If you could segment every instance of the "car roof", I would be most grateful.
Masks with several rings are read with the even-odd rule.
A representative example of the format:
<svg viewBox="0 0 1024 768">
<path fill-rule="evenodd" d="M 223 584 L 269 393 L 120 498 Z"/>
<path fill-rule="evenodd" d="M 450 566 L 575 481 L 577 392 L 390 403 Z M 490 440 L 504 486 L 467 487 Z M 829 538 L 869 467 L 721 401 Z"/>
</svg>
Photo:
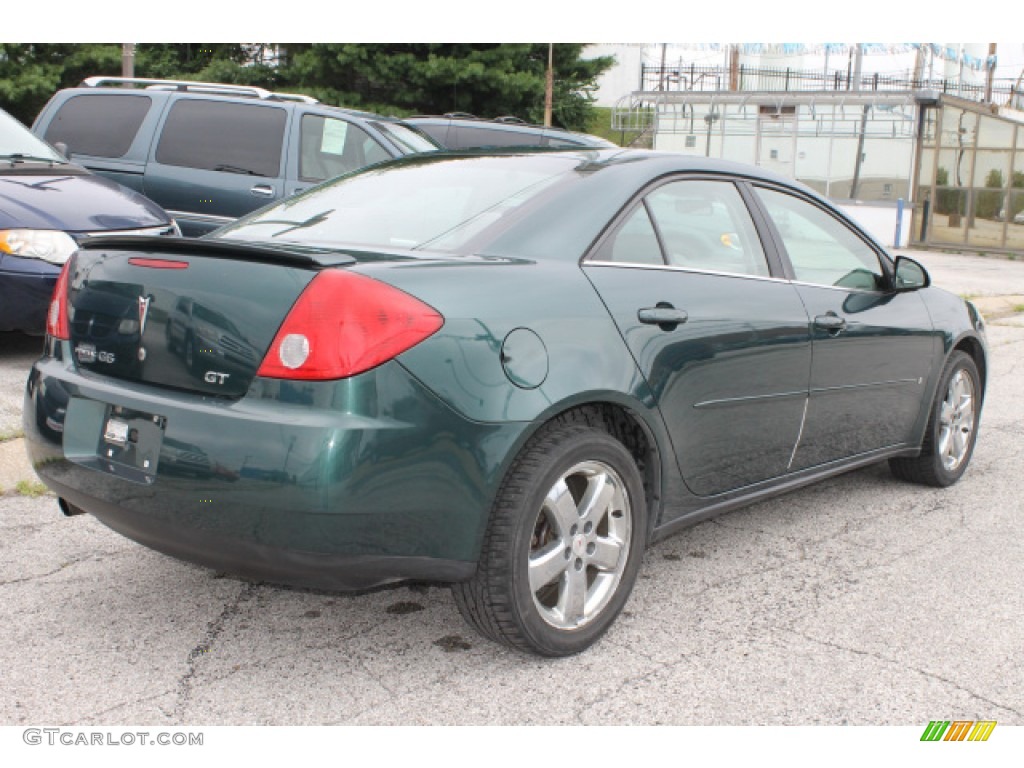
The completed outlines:
<svg viewBox="0 0 1024 768">
<path fill-rule="evenodd" d="M 373 166 L 372 172 L 376 175 L 462 160 L 520 159 L 542 173 L 559 180 L 546 191 L 524 203 L 518 215 L 480 237 L 481 241 L 466 245 L 480 256 L 533 260 L 577 261 L 608 223 L 643 190 L 660 179 L 682 174 L 762 181 L 797 190 L 818 200 L 824 199 L 808 187 L 771 171 L 726 160 L 641 149 L 580 147 L 536 150 L 524 148 L 465 150 L 410 155 Z M 323 188 L 358 178 L 363 173 L 326 182 Z M 826 206 L 835 210 L 825 199 Z"/>
<path fill-rule="evenodd" d="M 614 147 L 489 148 L 453 150 L 427 155 L 413 155 L 393 160 L 389 164 L 395 165 L 420 163 L 427 157 L 441 159 L 447 157 L 506 157 L 520 155 L 526 157 L 547 156 L 586 166 L 588 170 L 616 169 L 617 174 L 634 178 L 638 183 L 672 173 L 706 173 L 764 180 L 780 184 L 819 196 L 810 187 L 768 169 L 723 159 L 663 151 L 620 147 Z"/>
</svg>

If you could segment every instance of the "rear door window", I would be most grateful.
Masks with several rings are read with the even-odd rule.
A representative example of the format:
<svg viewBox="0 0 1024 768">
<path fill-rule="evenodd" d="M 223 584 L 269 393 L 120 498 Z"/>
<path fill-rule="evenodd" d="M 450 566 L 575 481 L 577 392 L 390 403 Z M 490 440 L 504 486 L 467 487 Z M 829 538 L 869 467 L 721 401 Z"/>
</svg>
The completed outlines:
<svg viewBox="0 0 1024 768">
<path fill-rule="evenodd" d="M 770 272 L 766 257 L 749 212 L 736 187 L 730 182 L 706 180 L 684 180 L 663 185 L 647 196 L 646 201 L 664 246 L 669 265 L 690 269 L 761 276 L 768 276 Z"/>
<path fill-rule="evenodd" d="M 173 104 L 166 120 L 156 152 L 156 162 L 168 165 L 264 177 L 279 177 L 282 152 L 287 113 L 284 109 L 269 106 L 194 99 L 180 99 Z"/>
<path fill-rule="evenodd" d="M 128 152 L 144 119 L 152 105 L 152 98 L 141 94 L 110 95 L 97 93 L 72 96 L 60 106 L 46 130 L 44 139 L 51 144 L 63 141 L 72 153 L 107 158 L 121 158 Z"/>
<path fill-rule="evenodd" d="M 593 257 L 593 260 L 622 263 L 661 265 L 665 264 L 661 248 L 646 206 L 641 203 L 626 219 L 611 236 L 607 238 Z"/>
</svg>

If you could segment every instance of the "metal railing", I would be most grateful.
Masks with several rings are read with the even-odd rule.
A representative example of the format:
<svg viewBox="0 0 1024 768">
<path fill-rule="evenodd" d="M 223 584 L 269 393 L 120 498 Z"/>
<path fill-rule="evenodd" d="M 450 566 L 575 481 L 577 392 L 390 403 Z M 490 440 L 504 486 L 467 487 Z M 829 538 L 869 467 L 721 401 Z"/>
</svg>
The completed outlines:
<svg viewBox="0 0 1024 768">
<path fill-rule="evenodd" d="M 854 89 L 854 77 L 851 72 L 842 70 L 817 71 L 788 68 L 765 68 L 740 65 L 734 73 L 738 91 L 849 91 Z M 700 66 L 699 65 L 665 66 L 642 65 L 641 91 L 725 91 L 730 89 L 733 73 L 730 69 L 722 66 Z M 987 86 L 948 79 L 917 79 L 874 74 L 860 77 L 860 91 L 892 92 L 911 91 L 925 89 L 974 101 L 984 101 Z M 1024 92 L 1017 89 L 1013 79 L 998 79 L 993 82 L 991 97 L 993 104 L 1019 106 L 1024 105 Z"/>
</svg>

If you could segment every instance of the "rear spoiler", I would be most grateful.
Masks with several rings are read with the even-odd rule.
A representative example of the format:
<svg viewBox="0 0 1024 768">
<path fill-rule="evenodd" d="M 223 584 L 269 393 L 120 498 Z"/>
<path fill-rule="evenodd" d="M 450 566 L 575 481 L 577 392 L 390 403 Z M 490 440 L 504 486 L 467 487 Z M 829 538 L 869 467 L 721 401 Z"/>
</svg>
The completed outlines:
<svg viewBox="0 0 1024 768">
<path fill-rule="evenodd" d="M 100 235 L 81 241 L 77 247 L 87 250 L 111 250 L 182 254 L 228 259 L 265 262 L 316 269 L 356 264 L 356 259 L 348 253 L 337 250 L 286 244 L 273 245 L 259 244 L 239 240 L 179 238 L 156 235 Z"/>
</svg>

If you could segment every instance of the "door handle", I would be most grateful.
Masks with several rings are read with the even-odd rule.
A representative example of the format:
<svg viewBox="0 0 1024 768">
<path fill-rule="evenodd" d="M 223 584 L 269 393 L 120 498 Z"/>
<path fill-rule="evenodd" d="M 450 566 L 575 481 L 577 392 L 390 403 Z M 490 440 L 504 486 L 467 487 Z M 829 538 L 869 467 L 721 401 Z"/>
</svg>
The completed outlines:
<svg viewBox="0 0 1024 768">
<path fill-rule="evenodd" d="M 689 319 L 686 311 L 677 309 L 670 304 L 663 302 L 654 307 L 639 309 L 637 315 L 639 322 L 652 325 L 658 325 L 662 330 L 671 331 L 678 325 L 685 322 Z"/>
<path fill-rule="evenodd" d="M 251 194 L 262 197 L 273 198 L 275 195 L 273 188 L 269 185 L 260 184 L 252 187 L 251 190 Z"/>
<path fill-rule="evenodd" d="M 847 323 L 845 319 L 830 311 L 823 315 L 819 315 L 814 318 L 814 327 L 827 331 L 830 335 L 836 335 L 845 329 Z"/>
</svg>

